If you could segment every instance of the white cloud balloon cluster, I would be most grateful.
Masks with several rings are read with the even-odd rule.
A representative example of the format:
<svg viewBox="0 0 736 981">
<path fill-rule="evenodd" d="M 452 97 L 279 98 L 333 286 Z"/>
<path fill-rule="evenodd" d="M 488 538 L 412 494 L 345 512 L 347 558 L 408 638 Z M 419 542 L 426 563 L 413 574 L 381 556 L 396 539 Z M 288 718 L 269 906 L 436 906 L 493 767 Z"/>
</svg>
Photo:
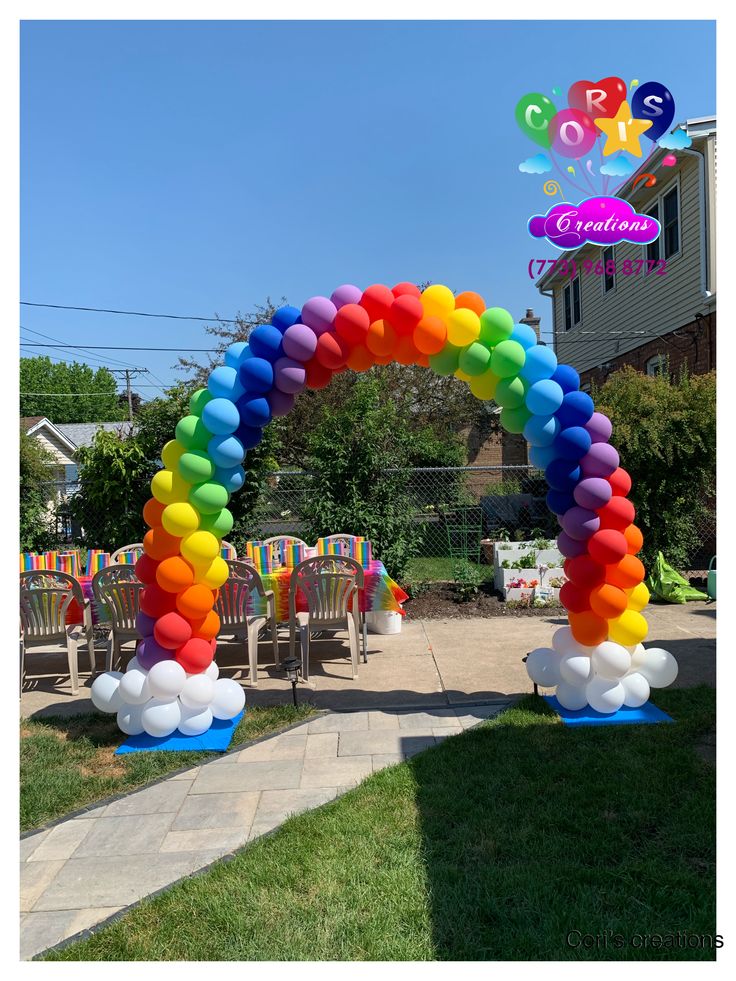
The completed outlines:
<svg viewBox="0 0 736 981">
<path fill-rule="evenodd" d="M 203 673 L 188 675 L 180 664 L 172 658 L 160 661 L 146 671 L 133 656 L 124 673 L 116 671 L 103 673 L 93 683 L 91 693 L 92 702 L 99 711 L 117 715 L 117 726 L 128 735 L 137 735 L 144 732 L 153 737 L 165 737 L 177 730 L 184 735 L 193 736 L 201 735 L 209 729 L 214 719 L 233 719 L 244 708 L 245 696 L 243 688 L 233 679 L 219 679 L 219 669 L 214 661 Z"/>
<path fill-rule="evenodd" d="M 677 676 L 678 666 L 674 656 L 668 651 L 658 648 L 645 649 L 641 644 L 628 648 L 609 640 L 594 647 L 581 646 L 574 638 L 569 627 L 562 627 L 553 634 L 552 648 L 537 648 L 529 654 L 526 662 L 527 672 L 532 681 L 541 687 L 557 689 L 555 693 L 560 705 L 571 711 L 583 709 L 588 705 L 596 711 L 605 714 L 615 713 L 624 706 L 634 708 L 642 706 L 649 698 L 651 688 L 663 688 L 673 683 Z"/>
</svg>

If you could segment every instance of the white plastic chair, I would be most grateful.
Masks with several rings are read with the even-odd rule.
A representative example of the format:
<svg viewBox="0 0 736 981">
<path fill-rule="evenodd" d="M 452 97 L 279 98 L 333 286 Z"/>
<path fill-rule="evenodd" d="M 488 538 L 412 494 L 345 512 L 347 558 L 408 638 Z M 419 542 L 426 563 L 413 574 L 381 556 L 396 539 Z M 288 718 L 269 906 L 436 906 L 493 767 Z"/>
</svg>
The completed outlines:
<svg viewBox="0 0 736 981">
<path fill-rule="evenodd" d="M 349 547 L 351 543 L 355 542 L 358 536 L 356 536 L 349 534 L 335 534 L 327 536 L 322 536 L 322 540 L 326 542 L 336 542 L 344 544 Z"/>
<path fill-rule="evenodd" d="M 309 682 L 309 655 L 311 631 L 346 627 L 348 632 L 353 678 L 358 676 L 360 617 L 358 607 L 358 590 L 363 587 L 364 577 L 362 565 L 352 558 L 340 556 L 317 556 L 299 563 L 295 568 L 290 581 L 289 605 L 290 619 L 290 657 L 294 655 L 297 628 L 299 630 L 303 681 Z M 305 597 L 308 609 L 305 613 L 296 611 L 296 595 L 300 590 Z"/>
<path fill-rule="evenodd" d="M 111 627 L 107 643 L 107 657 L 106 666 L 108 671 L 113 670 L 113 665 L 122 659 L 122 648 L 124 644 L 140 639 L 140 635 L 136 627 L 136 619 L 139 611 L 140 595 L 144 587 L 137 577 L 133 565 L 120 564 L 109 566 L 99 571 L 92 579 L 93 594 L 100 607 L 105 609 L 110 619 Z"/>
<path fill-rule="evenodd" d="M 259 634 L 262 628 L 270 625 L 272 648 L 276 666 L 280 665 L 275 604 L 275 596 L 273 590 L 265 590 L 260 576 L 255 568 L 245 562 L 231 560 L 227 562 L 229 570 L 229 578 L 220 588 L 215 610 L 220 618 L 220 634 L 232 635 L 243 640 L 249 665 L 250 678 L 249 686 L 254 688 L 258 687 L 258 644 Z M 266 603 L 267 615 L 248 615 L 247 611 L 248 601 L 251 593 L 257 593 Z"/>
<path fill-rule="evenodd" d="M 364 663 L 367 663 L 367 625 L 365 619 L 365 614 L 359 610 L 359 619 L 362 653 Z M 343 534 L 336 534 L 322 537 L 323 542 L 338 542 L 344 544 L 349 548 L 351 543 L 355 542 L 358 537 L 360 537 L 345 533 Z"/>
<path fill-rule="evenodd" d="M 90 600 L 85 598 L 80 583 L 70 574 L 48 570 L 36 570 L 20 574 L 20 616 L 21 624 L 20 647 L 20 683 L 22 688 L 25 672 L 25 652 L 29 644 L 36 645 L 50 641 L 66 643 L 72 694 L 78 694 L 78 645 L 85 642 L 88 648 L 91 674 L 96 674 L 93 626 Z M 83 624 L 66 625 L 67 610 L 74 598 L 82 609 Z"/>
<path fill-rule="evenodd" d="M 286 545 L 300 545 L 308 547 L 304 541 L 294 536 L 283 535 L 281 536 L 275 536 L 265 540 L 260 544 L 270 546 L 274 568 L 286 565 L 285 552 Z"/>
<path fill-rule="evenodd" d="M 238 556 L 236 547 L 231 543 L 222 538 L 221 547 L 226 548 L 232 553 L 231 561 L 237 560 Z"/>
<path fill-rule="evenodd" d="M 111 554 L 111 564 L 131 564 L 129 563 L 123 563 L 119 561 L 119 557 L 132 553 L 135 554 L 136 560 L 143 554 L 144 547 L 142 542 L 129 544 L 118 549 Z"/>
</svg>

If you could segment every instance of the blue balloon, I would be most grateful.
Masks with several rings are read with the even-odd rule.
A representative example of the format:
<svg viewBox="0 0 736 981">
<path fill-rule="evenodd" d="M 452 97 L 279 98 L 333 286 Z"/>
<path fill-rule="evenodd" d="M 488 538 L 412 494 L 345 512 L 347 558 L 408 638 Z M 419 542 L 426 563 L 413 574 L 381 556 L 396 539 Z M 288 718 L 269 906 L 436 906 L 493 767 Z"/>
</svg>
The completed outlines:
<svg viewBox="0 0 736 981">
<path fill-rule="evenodd" d="M 529 452 L 529 459 L 531 464 L 538 469 L 545 470 L 552 461 L 556 459 L 556 455 L 554 450 L 551 446 L 541 447 L 535 446 Z"/>
<path fill-rule="evenodd" d="M 559 364 L 557 368 L 552 376 L 552 380 L 558 383 L 565 393 L 576 391 L 580 388 L 580 378 L 577 372 L 571 365 Z"/>
<path fill-rule="evenodd" d="M 523 432 L 524 437 L 531 446 L 536 447 L 543 447 L 551 445 L 561 427 L 557 419 L 553 414 L 549 416 L 532 416 L 525 425 Z"/>
<path fill-rule="evenodd" d="M 240 400 L 238 407 L 240 415 L 240 420 L 244 425 L 256 428 L 262 428 L 271 421 L 271 409 L 269 403 L 265 397 L 261 396 L 257 396 L 249 399 L 245 398 Z"/>
<path fill-rule="evenodd" d="M 249 346 L 247 342 L 236 342 L 229 346 L 225 353 L 224 357 L 225 365 L 237 369 L 242 361 L 250 355 Z"/>
<path fill-rule="evenodd" d="M 229 493 L 233 493 L 241 488 L 245 480 L 245 472 L 241 465 L 228 468 L 217 467 L 213 476 L 213 479 L 224 486 Z"/>
<path fill-rule="evenodd" d="M 208 391 L 215 399 L 222 398 L 235 402 L 244 392 L 238 373 L 235 367 L 227 365 L 222 365 L 213 369 L 209 377 L 207 384 Z"/>
<path fill-rule="evenodd" d="M 237 406 L 227 398 L 214 398 L 205 405 L 202 414 L 202 421 L 208 430 L 215 435 L 227 435 L 235 432 L 240 423 L 240 416 Z"/>
<path fill-rule="evenodd" d="M 655 143 L 670 128 L 675 112 L 675 103 L 671 93 L 662 83 L 651 81 L 638 86 L 632 98 L 631 105 L 632 117 L 652 121 L 652 126 L 642 134 Z"/>
<path fill-rule="evenodd" d="M 251 394 L 265 394 L 273 387 L 274 375 L 272 364 L 268 360 L 254 356 L 241 363 L 239 370 L 240 381 L 246 393 Z"/>
<path fill-rule="evenodd" d="M 551 379 L 543 379 L 532 384 L 526 393 L 525 397 L 526 407 L 532 414 L 545 416 L 555 413 L 561 404 L 564 394 L 561 386 Z"/>
<path fill-rule="evenodd" d="M 581 475 L 581 470 L 575 461 L 567 460 L 558 458 L 552 461 L 545 469 L 545 476 L 550 487 L 555 490 L 572 492 L 579 480 Z"/>
<path fill-rule="evenodd" d="M 241 424 L 235 434 L 246 450 L 251 449 L 258 445 L 262 439 L 263 433 L 262 429 Z"/>
<path fill-rule="evenodd" d="M 595 408 L 592 398 L 585 392 L 576 391 L 565 394 L 561 405 L 555 414 L 563 428 L 574 426 L 584 426 L 591 418 Z"/>
<path fill-rule="evenodd" d="M 559 457 L 566 460 L 578 461 L 587 453 L 591 446 L 591 438 L 587 430 L 580 426 L 572 426 L 561 430 L 557 435 L 552 445 Z"/>
<path fill-rule="evenodd" d="M 531 348 L 538 344 L 538 338 L 533 328 L 526 324 L 516 323 L 513 327 L 512 332 L 509 339 L 517 341 L 526 350 Z"/>
<path fill-rule="evenodd" d="M 255 357 L 264 359 L 272 363 L 283 356 L 282 335 L 278 329 L 271 325 L 260 325 L 253 330 L 249 336 L 249 347 Z"/>
<path fill-rule="evenodd" d="M 283 334 L 288 328 L 300 320 L 300 309 L 288 305 L 282 307 L 277 310 L 272 317 L 271 323 Z"/>
<path fill-rule="evenodd" d="M 564 491 L 552 489 L 546 494 L 546 501 L 548 509 L 552 512 L 558 515 L 563 515 L 568 510 L 576 504 L 573 495 L 568 491 Z"/>
<path fill-rule="evenodd" d="M 557 367 L 557 358 L 553 351 L 545 345 L 535 344 L 526 351 L 526 357 L 524 365 L 518 373 L 521 378 L 531 383 L 544 379 L 551 378 Z"/>
<path fill-rule="evenodd" d="M 232 435 L 213 436 L 208 445 L 207 452 L 217 469 L 232 469 L 243 461 L 245 454 L 244 448 L 239 439 Z"/>
</svg>

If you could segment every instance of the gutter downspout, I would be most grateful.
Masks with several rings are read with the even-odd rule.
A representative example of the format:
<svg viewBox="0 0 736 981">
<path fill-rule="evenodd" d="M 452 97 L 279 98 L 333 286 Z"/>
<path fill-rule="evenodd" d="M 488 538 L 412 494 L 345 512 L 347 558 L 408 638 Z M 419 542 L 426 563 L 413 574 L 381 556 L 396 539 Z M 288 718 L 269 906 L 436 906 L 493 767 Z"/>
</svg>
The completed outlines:
<svg viewBox="0 0 736 981">
<path fill-rule="evenodd" d="M 700 214 L 701 212 L 700 235 L 701 295 L 709 299 L 712 294 L 708 289 L 707 272 L 707 217 L 705 197 L 705 154 L 689 148 L 682 148 L 678 152 L 698 158 L 698 176 L 699 186 L 698 191 Z"/>
</svg>

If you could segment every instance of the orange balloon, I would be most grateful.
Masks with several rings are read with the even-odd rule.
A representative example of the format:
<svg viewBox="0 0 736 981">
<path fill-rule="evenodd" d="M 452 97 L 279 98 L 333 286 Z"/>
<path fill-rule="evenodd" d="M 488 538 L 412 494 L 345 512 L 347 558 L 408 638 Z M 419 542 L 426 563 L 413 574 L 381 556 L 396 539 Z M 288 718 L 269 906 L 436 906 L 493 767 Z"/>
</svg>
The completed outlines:
<svg viewBox="0 0 736 981">
<path fill-rule="evenodd" d="M 354 371 L 361 372 L 368 370 L 375 362 L 374 356 L 362 343 L 353 348 L 347 360 L 347 367 Z"/>
<path fill-rule="evenodd" d="M 397 340 L 397 334 L 393 327 L 385 320 L 376 320 L 370 325 L 366 339 L 366 346 L 373 354 L 382 357 L 392 354 L 396 346 Z"/>
<path fill-rule="evenodd" d="M 570 612 L 568 616 L 571 631 L 576 641 L 584 646 L 596 646 L 606 640 L 608 633 L 608 624 L 606 620 L 592 612 L 574 613 Z"/>
<path fill-rule="evenodd" d="M 627 550 L 629 554 L 637 554 L 643 546 L 643 534 L 637 526 L 631 524 L 622 532 L 627 543 Z"/>
<path fill-rule="evenodd" d="M 486 307 L 485 299 L 477 293 L 472 291 L 466 291 L 459 294 L 455 299 L 455 308 L 459 309 L 463 308 L 472 310 L 479 316 L 485 311 Z"/>
<path fill-rule="evenodd" d="M 213 608 L 202 618 L 192 621 L 192 636 L 203 639 L 210 640 L 216 637 L 220 629 L 220 618 Z"/>
<path fill-rule="evenodd" d="M 332 371 L 337 370 L 344 366 L 352 345 L 343 337 L 336 333 L 325 332 L 319 336 L 315 354 L 316 360 L 323 366 Z"/>
<path fill-rule="evenodd" d="M 393 357 L 399 363 L 405 365 L 410 365 L 414 363 L 417 354 L 419 353 L 414 345 L 412 335 L 400 335 Z"/>
<path fill-rule="evenodd" d="M 389 364 L 393 362 L 393 355 L 388 355 L 382 356 L 375 356 L 375 364 L 385 365 Z"/>
<path fill-rule="evenodd" d="M 635 555 L 627 554 L 616 564 L 606 566 L 606 582 L 622 589 L 631 589 L 645 579 L 645 569 L 641 561 Z"/>
<path fill-rule="evenodd" d="M 191 621 L 197 621 L 205 617 L 208 612 L 212 610 L 215 601 L 212 589 L 200 583 L 195 583 L 187 588 L 176 597 L 176 605 L 180 613 Z"/>
<path fill-rule="evenodd" d="M 171 556 L 177 556 L 180 552 L 180 545 L 181 539 L 171 535 L 161 526 L 157 526 L 150 529 L 144 537 L 143 544 L 145 553 L 157 561 L 161 561 Z"/>
<path fill-rule="evenodd" d="M 415 359 L 415 363 L 426 368 L 430 368 L 429 356 L 421 352 L 417 351 Z"/>
<path fill-rule="evenodd" d="M 418 351 L 427 355 L 439 353 L 445 346 L 447 339 L 447 327 L 439 317 L 428 315 L 422 318 L 413 333 L 413 342 Z"/>
<path fill-rule="evenodd" d="M 168 592 L 179 593 L 191 586 L 194 580 L 194 571 L 192 566 L 182 557 L 178 555 L 164 559 L 159 565 L 156 571 L 156 581 L 161 588 Z"/>
<path fill-rule="evenodd" d="M 593 612 L 604 619 L 612 619 L 618 617 L 627 608 L 628 598 L 625 592 L 618 587 L 605 582 L 591 591 L 590 598 L 590 607 Z"/>
<path fill-rule="evenodd" d="M 162 521 L 162 517 L 165 505 L 154 498 L 150 498 L 143 507 L 143 518 L 147 525 L 151 528 L 161 525 Z"/>
</svg>

